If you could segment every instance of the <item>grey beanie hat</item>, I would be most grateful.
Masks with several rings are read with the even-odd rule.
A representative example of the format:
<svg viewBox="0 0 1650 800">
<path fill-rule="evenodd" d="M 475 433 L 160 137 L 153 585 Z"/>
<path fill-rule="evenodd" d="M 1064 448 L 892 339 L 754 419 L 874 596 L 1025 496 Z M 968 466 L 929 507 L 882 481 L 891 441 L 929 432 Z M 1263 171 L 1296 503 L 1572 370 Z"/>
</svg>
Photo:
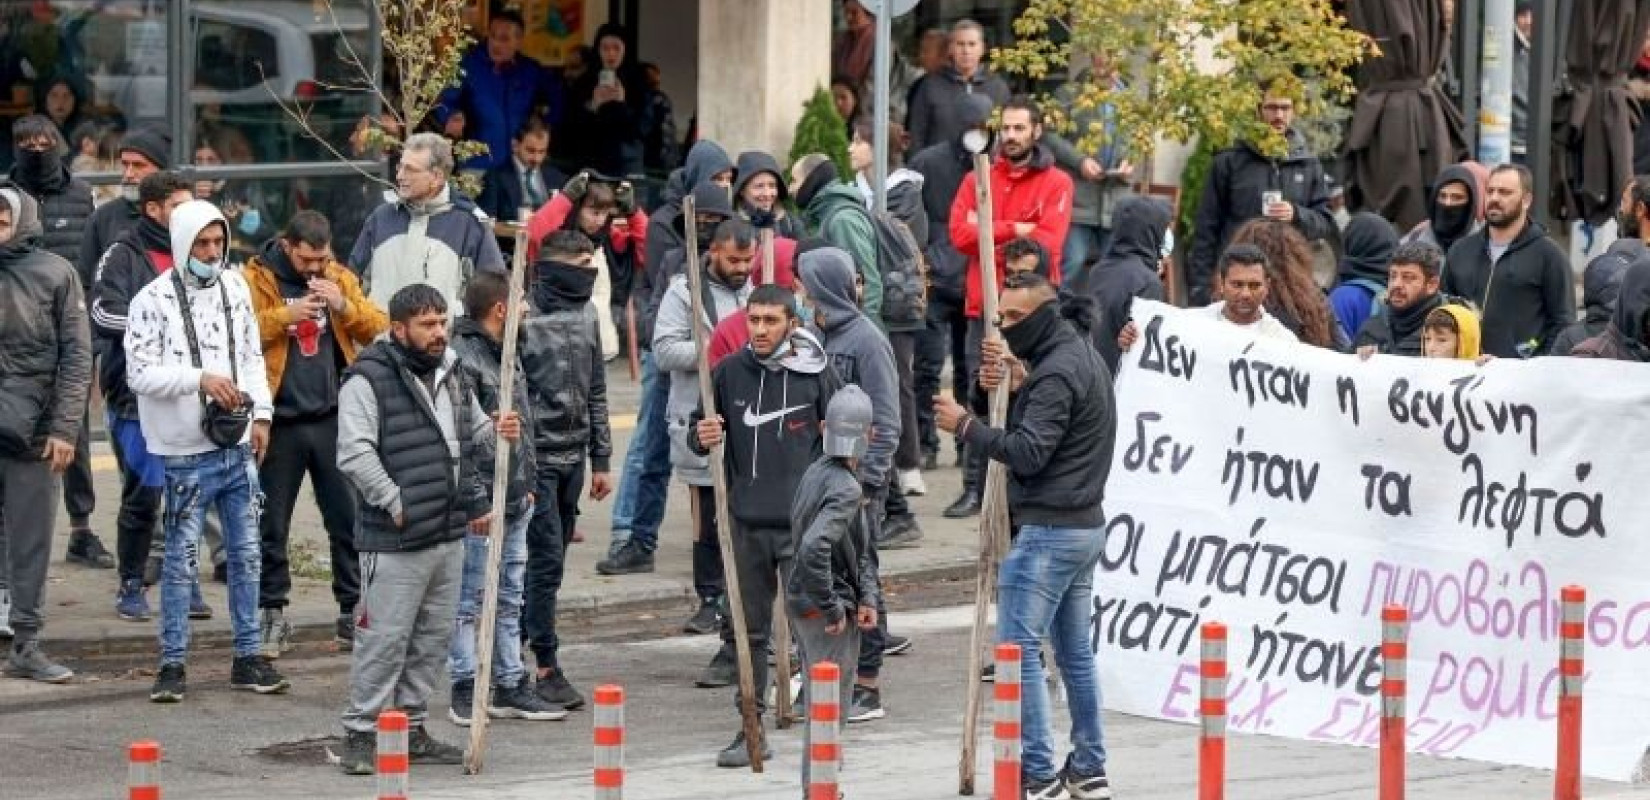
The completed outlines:
<svg viewBox="0 0 1650 800">
<path fill-rule="evenodd" d="M 866 453 L 869 442 L 873 413 L 870 398 L 856 385 L 849 384 L 835 393 L 827 407 L 823 448 L 826 456 L 846 458 L 860 458 Z"/>
</svg>

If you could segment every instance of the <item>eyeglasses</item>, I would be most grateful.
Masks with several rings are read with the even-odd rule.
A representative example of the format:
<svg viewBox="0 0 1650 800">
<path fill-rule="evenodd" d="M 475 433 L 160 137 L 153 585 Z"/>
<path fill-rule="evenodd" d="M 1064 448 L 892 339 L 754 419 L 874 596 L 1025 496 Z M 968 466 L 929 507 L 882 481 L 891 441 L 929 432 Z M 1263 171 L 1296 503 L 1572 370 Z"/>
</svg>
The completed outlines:
<svg viewBox="0 0 1650 800">
<path fill-rule="evenodd" d="M 1288 113 L 1293 111 L 1293 107 L 1292 103 L 1267 103 L 1262 105 L 1262 111 L 1266 113 Z"/>
</svg>

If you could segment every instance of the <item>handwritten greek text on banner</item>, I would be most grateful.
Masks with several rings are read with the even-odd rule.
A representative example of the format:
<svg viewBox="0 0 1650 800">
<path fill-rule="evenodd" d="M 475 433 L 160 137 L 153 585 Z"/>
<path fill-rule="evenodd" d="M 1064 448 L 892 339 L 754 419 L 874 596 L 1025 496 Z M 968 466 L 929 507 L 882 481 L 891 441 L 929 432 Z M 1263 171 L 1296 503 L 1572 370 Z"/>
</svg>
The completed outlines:
<svg viewBox="0 0 1650 800">
<path fill-rule="evenodd" d="M 1315 741 L 1373 745 L 1379 740 L 1380 610 L 1388 602 L 1408 606 L 1411 619 L 1407 746 L 1415 752 L 1550 769 L 1555 756 L 1559 646 L 1559 588 L 1574 583 L 1588 589 L 1583 765 L 1586 774 L 1621 781 L 1633 776 L 1650 737 L 1650 368 L 1570 359 L 1472 362 L 1378 357 L 1368 360 L 1259 339 L 1199 312 L 1136 300 L 1140 340 L 1126 356 L 1118 378 L 1118 443 L 1106 499 L 1107 541 L 1096 578 L 1094 633 L 1109 706 L 1129 713 L 1191 722 L 1198 712 L 1197 625 L 1217 619 L 1230 627 L 1230 728 Z"/>
</svg>

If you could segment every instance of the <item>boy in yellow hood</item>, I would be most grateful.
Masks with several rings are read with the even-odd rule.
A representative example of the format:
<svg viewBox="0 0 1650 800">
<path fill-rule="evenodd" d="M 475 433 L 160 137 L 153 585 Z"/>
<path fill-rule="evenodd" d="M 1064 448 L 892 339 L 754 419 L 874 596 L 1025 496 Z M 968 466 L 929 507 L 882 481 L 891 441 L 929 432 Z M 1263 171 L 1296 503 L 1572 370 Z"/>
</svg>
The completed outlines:
<svg viewBox="0 0 1650 800">
<path fill-rule="evenodd" d="M 1480 363 L 1488 359 L 1481 354 L 1481 330 L 1479 318 L 1475 312 L 1466 306 L 1457 304 L 1446 304 L 1432 311 L 1425 320 L 1422 333 L 1423 357 L 1470 360 Z"/>
</svg>

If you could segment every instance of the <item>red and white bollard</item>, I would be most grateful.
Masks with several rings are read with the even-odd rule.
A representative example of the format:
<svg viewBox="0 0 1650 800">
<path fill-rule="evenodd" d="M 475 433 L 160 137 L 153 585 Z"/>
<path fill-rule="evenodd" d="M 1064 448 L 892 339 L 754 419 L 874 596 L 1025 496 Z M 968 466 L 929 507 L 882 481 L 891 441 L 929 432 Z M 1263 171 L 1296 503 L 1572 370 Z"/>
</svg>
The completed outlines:
<svg viewBox="0 0 1650 800">
<path fill-rule="evenodd" d="M 1584 671 L 1586 589 L 1572 585 L 1561 588 L 1560 663 L 1558 734 L 1554 795 L 1555 800 L 1581 800 L 1582 699 Z"/>
<path fill-rule="evenodd" d="M 624 743 L 624 689 L 616 685 L 602 685 L 595 688 L 594 739 L 594 800 L 622 800 L 624 779 L 623 747 Z"/>
<path fill-rule="evenodd" d="M 1200 696 L 1199 800 L 1223 800 L 1224 792 L 1227 716 L 1227 627 L 1220 622 L 1206 622 L 1201 629 Z"/>
<path fill-rule="evenodd" d="M 995 647 L 995 661 L 993 729 L 993 751 L 994 761 L 993 794 L 994 800 L 1021 800 L 1022 740 L 1021 734 L 1022 716 L 1022 650 L 1018 644 L 1006 643 Z"/>
<path fill-rule="evenodd" d="M 1382 611 L 1382 646 L 1383 678 L 1381 688 L 1381 704 L 1379 800 L 1403 800 L 1405 789 L 1406 755 L 1406 718 L 1408 613 L 1402 605 L 1386 605 Z"/>
<path fill-rule="evenodd" d="M 409 780 L 409 723 L 407 715 L 399 710 L 387 710 L 380 713 L 377 728 L 376 765 L 378 800 L 407 800 L 410 791 Z"/>
<path fill-rule="evenodd" d="M 840 667 L 832 662 L 822 661 L 813 665 L 810 670 L 809 707 L 809 752 L 805 755 L 809 760 L 809 781 L 806 794 L 809 800 L 839 800 L 838 789 L 840 757 L 839 724 L 841 719 L 840 692 Z"/>
<path fill-rule="evenodd" d="M 133 742 L 129 747 L 128 788 L 128 800 L 160 800 L 161 796 L 159 769 L 161 750 L 159 743 L 150 739 Z"/>
</svg>

